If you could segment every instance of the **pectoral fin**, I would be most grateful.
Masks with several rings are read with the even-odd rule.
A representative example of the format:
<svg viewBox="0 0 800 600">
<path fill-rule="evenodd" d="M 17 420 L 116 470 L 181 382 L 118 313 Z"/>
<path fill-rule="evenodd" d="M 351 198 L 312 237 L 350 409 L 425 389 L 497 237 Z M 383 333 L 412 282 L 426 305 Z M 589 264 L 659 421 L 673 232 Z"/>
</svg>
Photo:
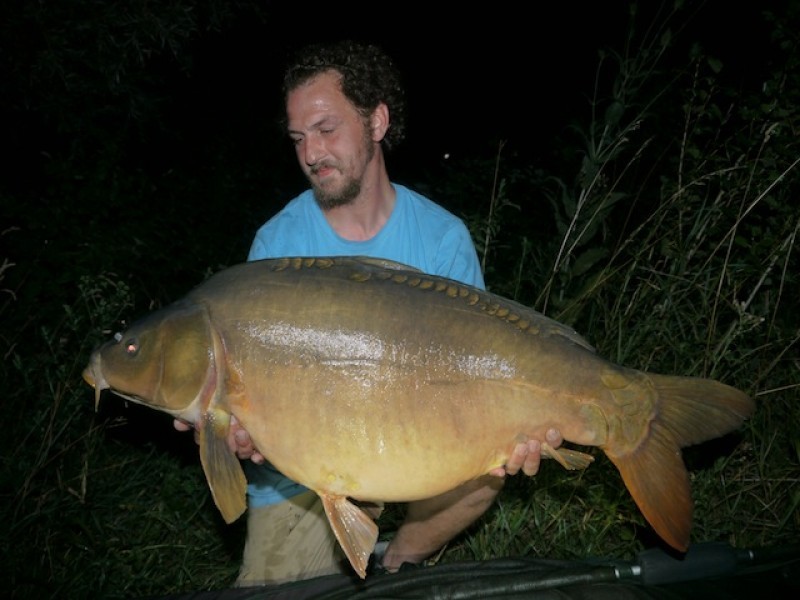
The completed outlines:
<svg viewBox="0 0 800 600">
<path fill-rule="evenodd" d="M 329 522 L 338 541 L 354 569 L 362 579 L 366 577 L 366 569 L 369 557 L 374 548 L 378 535 L 378 528 L 374 521 L 360 508 L 349 501 L 346 497 L 325 495 L 320 495 Z"/>
<path fill-rule="evenodd" d="M 541 455 L 555 460 L 567 470 L 578 470 L 587 468 L 594 460 L 594 457 L 588 454 L 565 448 L 555 449 L 548 444 L 544 442 L 541 445 Z"/>
<path fill-rule="evenodd" d="M 230 414 L 218 409 L 209 411 L 204 417 L 204 423 L 200 430 L 200 453 L 201 461 L 212 496 L 226 523 L 234 522 L 246 509 L 246 480 L 240 461 L 227 445 L 227 436 L 230 424 Z"/>
</svg>

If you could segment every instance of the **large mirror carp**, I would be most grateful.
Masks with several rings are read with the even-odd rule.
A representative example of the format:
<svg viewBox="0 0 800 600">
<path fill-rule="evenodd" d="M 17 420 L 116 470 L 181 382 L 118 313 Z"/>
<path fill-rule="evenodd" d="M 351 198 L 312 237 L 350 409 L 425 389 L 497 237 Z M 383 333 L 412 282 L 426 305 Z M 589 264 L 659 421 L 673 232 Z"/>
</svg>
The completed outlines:
<svg viewBox="0 0 800 600">
<path fill-rule="evenodd" d="M 679 449 L 735 431 L 755 408 L 752 399 L 741 391 L 714 380 L 647 373 L 605 361 L 577 332 L 519 303 L 448 279 L 427 275 L 400 264 L 365 258 L 319 257 L 271 259 L 240 264 L 215 274 L 175 304 L 152 313 L 93 352 L 83 378 L 96 389 L 96 403 L 104 389 L 200 426 L 200 458 L 215 502 L 228 523 L 244 512 L 246 483 L 241 464 L 225 443 L 231 414 L 250 434 L 260 452 L 287 476 L 321 496 L 332 528 L 355 570 L 362 577 L 378 535 L 377 526 L 353 501 L 404 502 L 435 496 L 503 465 L 518 441 L 534 438 L 544 441 L 547 428 L 556 427 L 570 444 L 599 447 L 618 469 L 628 490 L 652 528 L 672 547 L 685 552 L 689 544 L 692 513 L 690 482 Z M 585 468 L 593 457 L 569 448 L 554 449 L 544 444 L 542 452 L 569 468 Z"/>
</svg>

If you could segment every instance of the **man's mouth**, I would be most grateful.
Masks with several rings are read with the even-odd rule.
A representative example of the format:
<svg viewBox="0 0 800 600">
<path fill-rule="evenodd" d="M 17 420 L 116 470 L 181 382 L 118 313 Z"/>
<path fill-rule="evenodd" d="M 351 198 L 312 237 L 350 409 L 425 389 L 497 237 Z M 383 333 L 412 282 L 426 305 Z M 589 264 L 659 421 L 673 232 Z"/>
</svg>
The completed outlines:
<svg viewBox="0 0 800 600">
<path fill-rule="evenodd" d="M 331 166 L 324 165 L 322 166 L 313 168 L 312 172 L 318 179 L 323 179 L 329 176 L 335 172 L 335 168 Z"/>
</svg>

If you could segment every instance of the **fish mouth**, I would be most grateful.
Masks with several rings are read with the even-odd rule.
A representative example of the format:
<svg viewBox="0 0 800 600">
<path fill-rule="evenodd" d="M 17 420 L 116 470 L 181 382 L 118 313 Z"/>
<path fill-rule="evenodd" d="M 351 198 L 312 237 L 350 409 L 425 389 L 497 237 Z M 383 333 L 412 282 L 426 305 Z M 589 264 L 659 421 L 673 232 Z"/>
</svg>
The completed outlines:
<svg viewBox="0 0 800 600">
<path fill-rule="evenodd" d="M 99 357 L 93 357 L 88 366 L 82 371 L 82 377 L 95 391 L 95 411 L 97 412 L 99 408 L 99 403 L 103 390 L 110 390 L 116 395 L 138 404 L 147 405 L 151 404 L 144 399 L 136 395 L 123 392 L 113 388 L 110 385 L 103 376 Z"/>
</svg>

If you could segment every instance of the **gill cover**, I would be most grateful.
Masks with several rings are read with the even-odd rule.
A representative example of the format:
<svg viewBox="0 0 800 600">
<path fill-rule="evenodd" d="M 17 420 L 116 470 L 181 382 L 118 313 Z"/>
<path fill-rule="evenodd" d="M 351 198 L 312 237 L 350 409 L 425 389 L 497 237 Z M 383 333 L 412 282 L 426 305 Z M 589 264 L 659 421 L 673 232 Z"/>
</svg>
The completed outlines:
<svg viewBox="0 0 800 600">
<path fill-rule="evenodd" d="M 161 310 L 135 323 L 126 331 L 100 349 L 100 364 L 106 384 L 115 393 L 194 423 L 200 414 L 198 405 L 215 379 L 214 350 L 213 333 L 204 308 L 192 303 L 180 303 Z"/>
</svg>

